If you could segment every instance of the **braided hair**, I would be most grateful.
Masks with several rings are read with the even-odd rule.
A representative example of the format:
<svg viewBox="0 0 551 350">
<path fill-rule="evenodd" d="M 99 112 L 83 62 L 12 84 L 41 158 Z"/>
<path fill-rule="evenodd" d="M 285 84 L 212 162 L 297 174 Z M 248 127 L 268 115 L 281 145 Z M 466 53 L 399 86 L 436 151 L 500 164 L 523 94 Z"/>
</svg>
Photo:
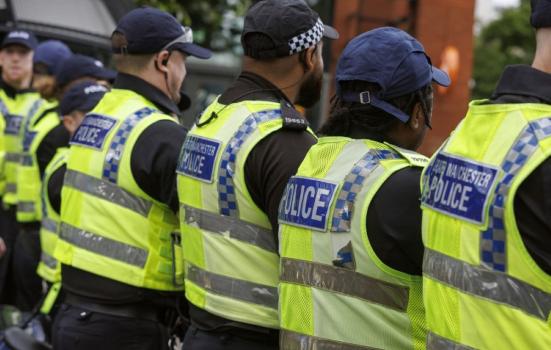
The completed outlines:
<svg viewBox="0 0 551 350">
<path fill-rule="evenodd" d="M 338 95 L 334 95 L 331 101 L 331 109 L 329 118 L 318 131 L 319 134 L 325 136 L 350 136 L 353 130 L 360 129 L 369 133 L 379 134 L 384 136 L 401 122 L 400 120 L 388 113 L 380 109 L 369 104 L 362 104 L 358 102 L 344 102 Z M 429 84 L 412 93 L 392 99 L 387 101 L 401 110 L 408 115 L 411 116 L 416 105 L 419 103 L 425 116 L 425 121 L 430 128 L 430 119 L 432 112 L 432 85 Z M 372 94 L 376 94 L 380 89 L 378 84 L 362 81 L 342 81 L 340 86 L 342 90 L 347 91 L 361 92 L 368 91 Z"/>
</svg>

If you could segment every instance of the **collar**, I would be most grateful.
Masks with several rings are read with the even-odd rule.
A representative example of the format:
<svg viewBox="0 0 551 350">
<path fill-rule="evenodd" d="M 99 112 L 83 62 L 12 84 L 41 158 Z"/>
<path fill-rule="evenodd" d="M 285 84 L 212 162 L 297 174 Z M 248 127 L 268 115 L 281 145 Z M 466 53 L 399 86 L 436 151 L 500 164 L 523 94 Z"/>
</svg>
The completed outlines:
<svg viewBox="0 0 551 350">
<path fill-rule="evenodd" d="M 35 92 L 33 89 L 29 88 L 22 89 L 18 90 L 13 87 L 6 82 L 5 80 L 0 77 L 0 88 L 4 91 L 6 95 L 12 99 L 13 99 L 17 96 L 15 95 L 21 94 Z"/>
<path fill-rule="evenodd" d="M 276 102 L 285 101 L 292 105 L 294 105 L 281 90 L 275 85 L 260 75 L 250 72 L 244 70 L 236 80 L 222 95 L 219 99 L 220 104 L 229 104 L 249 100 L 266 100 Z"/>
<path fill-rule="evenodd" d="M 113 88 L 120 89 L 130 90 L 142 96 L 151 102 L 164 113 L 177 116 L 181 113 L 176 104 L 171 100 L 160 90 L 144 80 L 136 76 L 119 72 L 114 83 Z"/>
<path fill-rule="evenodd" d="M 520 96 L 535 99 L 548 104 L 551 104 L 551 74 L 549 74 L 526 65 L 514 65 L 506 67 L 491 98 L 493 100 L 497 100 L 506 95 Z"/>
</svg>

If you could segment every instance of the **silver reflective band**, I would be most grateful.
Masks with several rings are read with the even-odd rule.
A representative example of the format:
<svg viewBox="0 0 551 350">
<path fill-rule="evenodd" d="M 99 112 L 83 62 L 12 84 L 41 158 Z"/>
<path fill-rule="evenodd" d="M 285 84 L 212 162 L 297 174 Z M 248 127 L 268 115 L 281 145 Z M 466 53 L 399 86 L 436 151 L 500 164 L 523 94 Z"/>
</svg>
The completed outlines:
<svg viewBox="0 0 551 350">
<path fill-rule="evenodd" d="M 186 273 L 186 279 L 213 293 L 227 297 L 244 301 L 260 305 L 274 309 L 278 309 L 278 292 L 277 287 L 273 287 L 254 283 L 242 280 L 232 278 L 216 274 L 203 270 L 193 265 L 188 265 Z"/>
<path fill-rule="evenodd" d="M 25 155 L 21 155 L 20 160 L 20 164 L 24 166 L 32 166 L 33 164 L 33 156 L 28 154 L 23 154 Z"/>
<path fill-rule="evenodd" d="M 17 204 L 17 211 L 23 213 L 34 213 L 35 211 L 35 203 L 33 202 L 25 202 L 19 201 Z"/>
<path fill-rule="evenodd" d="M 441 337 L 431 332 L 429 332 L 427 336 L 427 350 L 440 350 L 444 349 L 449 350 L 473 350 L 475 349 L 452 341 L 448 339 Z"/>
<path fill-rule="evenodd" d="M 5 161 L 10 162 L 20 163 L 19 162 L 21 157 L 22 156 L 18 153 L 7 152 L 5 155 Z"/>
<path fill-rule="evenodd" d="M 200 229 L 225 236 L 229 235 L 230 238 L 254 245 L 271 252 L 276 252 L 276 245 L 272 231 L 250 223 L 245 222 L 233 217 L 226 216 L 187 206 L 181 206 L 181 212 L 184 216 L 183 221 L 189 225 L 197 225 Z"/>
<path fill-rule="evenodd" d="M 57 234 L 57 222 L 49 218 L 45 217 L 43 217 L 41 224 L 42 228 L 53 233 Z"/>
<path fill-rule="evenodd" d="M 470 294 L 501 304 L 505 304 L 523 311 L 542 320 L 547 321 L 551 308 L 551 295 L 527 283 L 503 273 L 491 271 L 450 257 L 430 249 L 425 249 L 423 268 L 424 277 L 428 277 Z"/>
<path fill-rule="evenodd" d="M 160 51 L 162 51 L 166 50 L 171 46 L 177 43 L 193 43 L 193 32 L 191 28 L 189 27 L 182 27 L 184 31 L 182 35 L 173 40 L 164 46 Z"/>
<path fill-rule="evenodd" d="M 344 343 L 339 342 L 305 335 L 285 330 L 280 330 L 280 343 L 281 349 L 290 350 L 363 350 L 379 350 L 379 348 L 369 347 Z"/>
<path fill-rule="evenodd" d="M 17 190 L 17 185 L 14 183 L 6 183 L 5 190 L 8 193 L 15 193 Z"/>
<path fill-rule="evenodd" d="M 136 266 L 143 269 L 147 261 L 148 253 L 146 250 L 113 240 L 78 228 L 62 222 L 60 229 L 60 238 L 78 247 L 128 264 Z"/>
<path fill-rule="evenodd" d="M 110 182 L 102 180 L 74 170 L 67 170 L 64 179 L 64 186 L 68 186 L 94 196 L 108 201 L 133 211 L 145 217 L 147 217 L 152 206 L 151 202 L 141 198 Z"/>
<path fill-rule="evenodd" d="M 52 269 L 55 269 L 57 264 L 57 260 L 48 254 L 43 251 L 42 250 L 41 257 L 41 261 L 48 267 Z"/>
<path fill-rule="evenodd" d="M 382 305 L 399 311 L 406 312 L 409 298 L 409 291 L 407 287 L 395 285 L 360 274 L 351 270 L 313 262 L 282 258 L 281 261 L 281 273 L 280 280 L 285 282 L 301 284 L 338 293 L 340 293 Z"/>
</svg>

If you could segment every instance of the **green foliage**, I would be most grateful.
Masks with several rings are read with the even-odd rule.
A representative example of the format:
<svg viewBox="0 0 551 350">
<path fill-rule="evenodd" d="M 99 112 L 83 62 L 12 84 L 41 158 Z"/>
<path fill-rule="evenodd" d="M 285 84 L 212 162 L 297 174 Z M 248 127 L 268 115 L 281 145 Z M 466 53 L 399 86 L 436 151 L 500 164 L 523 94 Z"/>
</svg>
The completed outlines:
<svg viewBox="0 0 551 350">
<path fill-rule="evenodd" d="M 490 23 L 484 27 L 475 42 L 474 65 L 473 77 L 475 84 L 472 93 L 473 98 L 477 99 L 490 97 L 502 72 L 506 65 L 517 64 L 531 64 L 535 50 L 535 33 L 529 22 L 530 14 L 530 0 L 522 0 L 520 6 L 516 8 L 509 8 L 502 11 L 500 18 Z"/>
<path fill-rule="evenodd" d="M 242 29 L 243 21 L 243 16 L 252 0 L 161 0 L 136 0 L 137 5 L 146 5 L 158 8 L 166 11 L 172 14 L 185 25 L 192 27 L 194 32 L 194 39 L 197 43 L 218 51 L 229 50 L 238 52 L 240 50 L 239 37 Z"/>
</svg>

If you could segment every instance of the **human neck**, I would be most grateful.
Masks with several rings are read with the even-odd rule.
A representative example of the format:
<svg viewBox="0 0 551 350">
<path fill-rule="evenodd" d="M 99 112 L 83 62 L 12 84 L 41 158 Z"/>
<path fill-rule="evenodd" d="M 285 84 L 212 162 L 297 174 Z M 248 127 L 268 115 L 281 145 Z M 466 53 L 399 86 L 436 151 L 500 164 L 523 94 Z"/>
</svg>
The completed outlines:
<svg viewBox="0 0 551 350">
<path fill-rule="evenodd" d="M 5 74 L 2 74 L 2 79 L 4 83 L 5 83 L 11 87 L 16 90 L 22 90 L 30 87 L 31 80 L 31 76 L 27 77 L 17 80 L 11 80 L 6 77 Z"/>
<path fill-rule="evenodd" d="M 537 39 L 537 47 L 534 60 L 532 66 L 534 68 L 549 74 L 551 74 L 551 28 L 542 28 L 538 30 L 536 35 Z"/>
<path fill-rule="evenodd" d="M 297 78 L 298 75 L 293 68 L 287 69 L 281 69 L 277 63 L 261 63 L 257 62 L 253 63 L 250 60 L 248 63 L 246 58 L 243 70 L 258 75 L 267 80 L 280 89 L 280 90 L 286 97 L 290 101 L 295 102 L 298 96 L 301 84 L 302 78 Z"/>
</svg>

